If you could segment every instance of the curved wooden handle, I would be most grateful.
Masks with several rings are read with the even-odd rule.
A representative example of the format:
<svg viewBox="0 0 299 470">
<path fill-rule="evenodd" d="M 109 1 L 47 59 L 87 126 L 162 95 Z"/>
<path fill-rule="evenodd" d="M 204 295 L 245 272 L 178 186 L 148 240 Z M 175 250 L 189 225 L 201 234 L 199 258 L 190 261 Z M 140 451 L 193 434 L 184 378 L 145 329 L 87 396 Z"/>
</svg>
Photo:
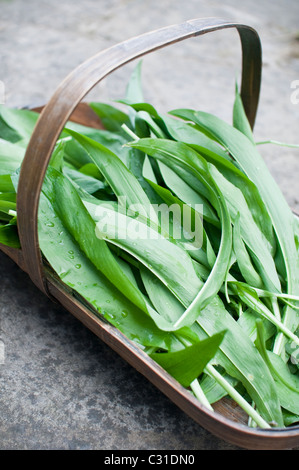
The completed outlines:
<svg viewBox="0 0 299 470">
<path fill-rule="evenodd" d="M 90 58 L 75 69 L 60 85 L 42 112 L 31 137 L 22 165 L 19 180 L 17 199 L 17 215 L 19 236 L 26 270 L 34 283 L 49 296 L 38 239 L 38 209 L 41 189 L 49 161 L 57 140 L 75 108 L 93 87 L 109 74 L 123 65 L 148 53 L 183 40 L 217 30 L 229 28 L 236 28 L 240 36 L 242 48 L 242 73 L 241 94 L 247 116 L 253 128 L 258 104 L 261 78 L 261 46 L 259 37 L 255 30 L 248 26 L 229 22 L 216 18 L 193 19 L 182 24 L 170 26 L 135 37 L 109 48 Z"/>
</svg>

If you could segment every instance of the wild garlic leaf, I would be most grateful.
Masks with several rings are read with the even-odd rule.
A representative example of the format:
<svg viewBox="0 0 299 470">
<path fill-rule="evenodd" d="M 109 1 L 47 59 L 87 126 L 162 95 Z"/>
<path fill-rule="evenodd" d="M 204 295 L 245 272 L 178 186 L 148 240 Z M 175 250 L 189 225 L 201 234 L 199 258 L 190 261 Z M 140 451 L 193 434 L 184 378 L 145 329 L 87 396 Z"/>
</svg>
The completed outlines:
<svg viewBox="0 0 299 470">
<path fill-rule="evenodd" d="M 85 207 L 72 183 L 62 174 L 53 168 L 49 167 L 47 173 L 44 183 L 43 188 L 44 193 L 50 201 L 57 215 L 62 219 L 65 226 L 77 242 L 81 249 L 97 268 L 120 290 L 134 303 L 142 310 L 146 311 L 145 303 L 139 291 L 132 285 L 130 281 L 123 272 L 108 247 L 105 241 L 97 237 L 95 223 Z"/>
<path fill-rule="evenodd" d="M 0 138 L 0 159 L 1 163 L 0 172 L 1 175 L 11 174 L 15 172 L 20 166 L 23 159 L 25 153 L 25 149 L 23 147 L 11 142 L 5 140 Z"/>
<path fill-rule="evenodd" d="M 0 225 L 0 243 L 2 244 L 10 247 L 19 249 L 20 248 L 20 244 L 18 235 L 17 226 L 14 224 L 9 223 L 4 225 Z"/>
<path fill-rule="evenodd" d="M 273 233 L 273 227 L 271 218 L 258 190 L 253 181 L 250 180 L 240 169 L 237 162 L 232 159 L 222 148 L 217 141 L 208 138 L 202 133 L 198 127 L 192 127 L 191 123 L 187 123 L 176 119 L 176 140 L 185 142 L 195 150 L 209 162 L 215 166 L 224 177 L 238 188 L 242 192 L 245 199 L 251 210 L 252 216 L 259 227 L 272 247 L 275 252 L 275 239 Z M 207 142 L 201 142 L 203 137 L 209 140 Z M 180 132 L 183 127 L 184 131 Z"/>
<path fill-rule="evenodd" d="M 215 206 L 222 224 L 222 231 L 219 251 L 214 265 L 209 277 L 196 297 L 175 326 L 180 327 L 190 325 L 197 319 L 200 310 L 217 294 L 225 279 L 230 265 L 230 257 L 232 242 L 232 233 L 230 217 L 225 201 L 220 191 L 212 177 L 206 169 L 208 165 L 200 158 L 196 152 L 184 144 L 164 139 L 141 139 L 128 145 L 139 149 L 163 162 L 172 161 L 178 162 L 184 167 L 189 169 L 207 186 L 211 200 Z"/>
<path fill-rule="evenodd" d="M 189 346 L 179 351 L 163 353 L 151 353 L 150 356 L 157 362 L 177 380 L 184 386 L 187 387 L 201 374 L 206 366 L 214 356 L 219 347 L 226 332 L 221 332 L 199 342 L 194 345 Z"/>
<path fill-rule="evenodd" d="M 175 350 L 182 345 L 173 335 L 160 331 L 149 316 L 144 315 L 132 302 L 99 271 L 83 252 L 54 210 L 50 200 L 42 193 L 40 202 L 39 217 L 39 240 L 42 252 L 64 284 L 68 286 L 84 298 L 91 306 L 97 312 L 126 335 L 126 337 L 144 347 L 160 348 L 166 350 Z"/>
<path fill-rule="evenodd" d="M 299 388 L 299 377 L 292 374 L 282 359 L 274 353 L 270 351 L 267 351 L 264 334 L 262 320 L 256 320 L 257 328 L 257 337 L 255 343 L 268 367 L 275 381 L 279 399 L 283 408 L 295 414 L 299 414 L 299 402 L 298 398 Z"/>
<path fill-rule="evenodd" d="M 251 212 L 241 191 L 226 179 L 214 166 L 210 164 L 209 170 L 221 191 L 229 210 L 233 225 L 238 218 L 238 225 L 242 239 L 250 251 L 254 263 L 257 267 L 261 277 L 263 280 L 267 289 L 270 290 L 281 292 L 281 287 L 279 278 L 276 269 L 274 260 L 270 251 L 269 246 L 262 232 L 260 231 L 253 218 Z"/>
<path fill-rule="evenodd" d="M 10 108 L 4 105 L 0 105 L 0 138 L 7 140 L 13 143 L 18 142 L 18 144 L 24 147 L 27 145 L 39 116 L 39 114 L 30 110 L 26 109 L 16 109 Z M 2 127 L 1 120 L 4 124 L 4 128 L 2 131 Z"/>
<path fill-rule="evenodd" d="M 96 229 L 98 234 L 109 244 L 115 245 L 126 251 L 154 273 L 177 297 L 181 301 L 183 305 L 187 306 L 197 294 L 202 285 L 194 270 L 191 258 L 186 251 L 176 244 L 167 239 L 151 226 L 136 219 L 115 211 L 107 205 L 99 204 L 93 207 L 90 203 L 86 203 L 86 207 L 93 216 L 96 223 Z"/>
<path fill-rule="evenodd" d="M 118 156 L 105 147 L 101 144 L 85 136 L 69 131 L 72 136 L 80 143 L 88 153 L 91 159 L 97 166 L 115 193 L 120 203 L 129 209 L 133 210 L 134 207 L 143 215 L 153 219 L 154 223 L 157 220 L 155 212 L 152 208 L 151 203 L 146 194 L 143 190 L 139 182 L 118 157 Z"/>
<path fill-rule="evenodd" d="M 101 120 L 105 129 L 112 132 L 116 132 L 123 133 L 122 126 L 124 124 L 130 125 L 130 121 L 128 115 L 114 106 L 104 103 L 94 102 L 90 102 L 89 105 L 93 110 L 97 114 Z"/>
<path fill-rule="evenodd" d="M 271 218 L 283 258 L 285 266 L 287 278 L 287 293 L 294 294 L 298 293 L 299 283 L 299 260 L 294 238 L 294 217 L 292 212 L 283 195 L 281 190 L 270 173 L 263 159 L 257 150 L 255 145 L 242 133 L 217 117 L 205 112 L 182 109 L 173 111 L 172 114 L 178 117 L 189 120 L 195 123 L 202 129 L 209 133 L 218 142 L 222 144 L 237 162 L 246 175 L 253 181 L 258 189 Z M 286 326 L 293 331 L 297 329 L 299 322 L 299 313 L 288 307 L 286 307 L 283 320 Z M 282 335 L 277 339 L 276 351 L 282 352 L 283 342 Z"/>
<path fill-rule="evenodd" d="M 246 135 L 248 139 L 249 139 L 254 143 L 255 141 L 251 127 L 248 120 L 244 109 L 243 102 L 241 96 L 239 92 L 238 86 L 236 83 L 235 92 L 235 98 L 233 108 L 233 126 L 245 135 Z"/>
</svg>

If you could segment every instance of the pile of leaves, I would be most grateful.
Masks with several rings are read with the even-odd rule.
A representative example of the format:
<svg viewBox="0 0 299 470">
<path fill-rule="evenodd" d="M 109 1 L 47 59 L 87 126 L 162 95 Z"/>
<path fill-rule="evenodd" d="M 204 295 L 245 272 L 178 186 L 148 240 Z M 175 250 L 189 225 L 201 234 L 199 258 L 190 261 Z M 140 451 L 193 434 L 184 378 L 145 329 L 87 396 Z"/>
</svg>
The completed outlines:
<svg viewBox="0 0 299 470">
<path fill-rule="evenodd" d="M 176 109 L 164 115 L 144 100 L 141 83 L 141 61 L 135 69 L 128 84 L 125 99 L 111 104 L 93 102 L 89 105 L 100 118 L 105 128 L 100 130 L 68 122 L 56 144 L 44 182 L 39 207 L 39 242 L 44 259 L 61 279 L 97 313 L 125 334 L 210 409 L 223 397 L 232 398 L 248 415 L 248 425 L 264 428 L 289 426 L 299 421 L 298 329 L 299 323 L 299 227 L 298 222 L 258 150 L 237 89 L 233 111 L 233 123 L 229 124 L 209 113 L 188 109 Z M 0 106 L 0 243 L 19 248 L 16 200 L 20 168 L 38 113 Z"/>
</svg>

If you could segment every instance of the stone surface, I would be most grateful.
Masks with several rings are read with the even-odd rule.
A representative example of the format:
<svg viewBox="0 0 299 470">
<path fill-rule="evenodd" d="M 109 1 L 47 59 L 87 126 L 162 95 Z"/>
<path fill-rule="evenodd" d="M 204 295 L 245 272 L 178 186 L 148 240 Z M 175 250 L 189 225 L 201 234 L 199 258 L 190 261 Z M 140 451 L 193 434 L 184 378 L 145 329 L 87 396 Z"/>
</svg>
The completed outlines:
<svg viewBox="0 0 299 470">
<path fill-rule="evenodd" d="M 27 277 L 4 255 L 0 253 L 0 340 L 5 354 L 0 369 L 0 449 L 107 449 L 234 450 L 238 448 L 215 437 L 185 415 L 145 379 L 62 308 L 52 303 L 39 292 Z M 136 35 L 171 24 L 198 17 L 216 16 L 241 22 L 255 27 L 261 37 L 263 49 L 263 77 L 261 98 L 255 130 L 256 140 L 272 139 L 292 143 L 299 143 L 298 129 L 299 109 L 291 84 L 299 78 L 299 51 L 298 32 L 299 4 L 297 0 L 269 2 L 261 0 L 228 1 L 178 0 L 87 0 L 83 2 L 67 0 L 0 0 L 0 80 L 5 84 L 6 102 L 9 106 L 39 105 L 46 102 L 64 77 L 85 59 L 103 49 Z M 198 108 L 215 113 L 230 121 L 235 79 L 240 73 L 239 40 L 235 31 L 224 31 L 181 43 L 144 58 L 143 71 L 145 95 L 160 109 L 166 110 L 180 106 Z M 270 168 L 291 205 L 298 210 L 299 202 L 297 190 L 299 150 L 266 145 L 260 148 Z M 90 95 L 98 100 L 122 97 L 132 66 L 126 66 L 108 78 Z"/>
</svg>

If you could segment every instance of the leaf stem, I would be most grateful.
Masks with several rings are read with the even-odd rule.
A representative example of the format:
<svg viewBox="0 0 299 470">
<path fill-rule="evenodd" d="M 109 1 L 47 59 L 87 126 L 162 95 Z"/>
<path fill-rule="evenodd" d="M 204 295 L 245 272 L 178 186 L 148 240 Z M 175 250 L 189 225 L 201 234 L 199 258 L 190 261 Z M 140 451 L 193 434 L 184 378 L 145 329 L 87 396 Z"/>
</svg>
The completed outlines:
<svg viewBox="0 0 299 470">
<path fill-rule="evenodd" d="M 199 402 L 211 411 L 214 411 L 210 403 L 204 393 L 199 383 L 198 379 L 195 379 L 190 385 L 190 387 L 195 396 L 199 401 Z M 185 338 L 178 334 L 176 335 L 180 342 L 186 347 L 190 345 L 190 344 Z"/>
<path fill-rule="evenodd" d="M 272 352 L 278 355 L 278 356 L 285 357 L 284 350 L 285 338 L 284 334 L 280 331 L 276 336 Z"/>
<path fill-rule="evenodd" d="M 195 379 L 190 385 L 190 387 L 196 397 L 200 402 L 202 404 L 211 411 L 214 411 L 208 400 L 205 395 L 197 379 Z"/>
<path fill-rule="evenodd" d="M 281 142 L 274 140 L 266 140 L 268 141 L 264 141 L 256 142 L 256 145 L 271 144 L 287 147 L 294 148 L 299 148 L 299 145 L 297 144 L 290 144 Z"/>
<path fill-rule="evenodd" d="M 281 318 L 280 311 L 277 298 L 272 298 L 271 301 L 272 306 L 274 315 L 277 320 L 280 321 L 281 321 Z"/>
<path fill-rule="evenodd" d="M 121 126 L 126 133 L 135 140 L 139 140 L 139 138 L 126 124 L 122 124 L 122 126 Z"/>
<path fill-rule="evenodd" d="M 253 428 L 257 427 L 256 423 L 252 418 L 250 415 L 248 421 L 248 426 Z M 253 401 L 251 406 L 255 409 L 255 404 Z"/>
<path fill-rule="evenodd" d="M 212 365 L 208 364 L 206 368 L 207 373 L 213 377 L 226 391 L 243 410 L 247 413 L 249 417 L 251 417 L 259 427 L 264 428 L 272 428 L 260 415 L 239 393 L 235 389 L 235 388 L 230 385 L 224 378 Z"/>
</svg>

